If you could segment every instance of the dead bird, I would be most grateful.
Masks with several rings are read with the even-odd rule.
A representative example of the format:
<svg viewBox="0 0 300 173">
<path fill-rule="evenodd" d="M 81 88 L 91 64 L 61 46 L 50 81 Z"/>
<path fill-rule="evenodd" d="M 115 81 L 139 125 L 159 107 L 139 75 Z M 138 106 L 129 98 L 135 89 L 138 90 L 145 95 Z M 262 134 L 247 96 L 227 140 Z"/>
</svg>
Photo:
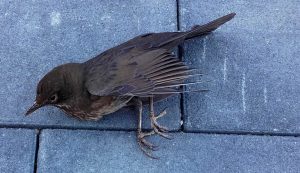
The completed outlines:
<svg viewBox="0 0 300 173">
<path fill-rule="evenodd" d="M 156 146 L 146 140 L 145 137 L 155 134 L 168 138 L 168 129 L 160 125 L 157 120 L 166 114 L 165 110 L 157 115 L 155 114 L 153 106 L 154 101 L 161 100 L 173 94 L 184 92 L 181 86 L 191 84 L 184 81 L 198 74 L 193 73 L 193 69 L 190 68 L 172 54 L 173 49 L 186 40 L 207 35 L 234 17 L 236 13 L 231 13 L 206 24 L 194 26 L 191 30 L 184 32 L 175 32 L 149 33 L 138 36 L 124 43 L 112 48 L 89 60 L 83 63 L 68 63 L 56 67 L 44 76 L 38 83 L 36 93 L 36 98 L 34 104 L 26 113 L 27 116 L 42 106 L 51 105 L 59 108 L 69 115 L 84 120 L 99 120 L 105 115 L 112 113 L 124 107 L 135 105 L 138 109 L 138 119 L 137 140 L 140 147 L 145 154 L 150 157 L 155 158 L 150 152 L 156 149 Z M 143 104 L 149 104 L 149 109 L 152 131 L 146 132 L 142 132 L 142 108 Z"/>
</svg>

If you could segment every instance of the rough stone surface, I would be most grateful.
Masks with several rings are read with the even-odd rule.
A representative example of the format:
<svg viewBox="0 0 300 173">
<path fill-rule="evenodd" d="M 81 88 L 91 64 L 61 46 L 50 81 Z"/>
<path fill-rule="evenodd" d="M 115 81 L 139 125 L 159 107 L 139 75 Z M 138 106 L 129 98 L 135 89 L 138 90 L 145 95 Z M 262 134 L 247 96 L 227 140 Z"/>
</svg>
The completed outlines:
<svg viewBox="0 0 300 173">
<path fill-rule="evenodd" d="M 0 131 L 0 172 L 4 173 L 8 173 L 12 172 L 17 173 L 17 172 L 28 173 L 32 173 L 34 169 L 34 160 L 35 154 L 36 138 L 35 131 L 33 130 L 19 129 L 9 129 L 1 128 Z"/>
<path fill-rule="evenodd" d="M 300 116 L 300 66 L 299 62 L 300 14 L 298 8 L 300 1 L 294 0 L 268 0 L 264 1 L 254 0 L 250 1 L 242 0 L 233 1 L 215 0 L 179 0 L 179 21 L 181 30 L 186 30 L 197 24 L 203 24 L 216 18 L 231 12 L 237 12 L 235 19 L 225 25 L 209 36 L 188 41 L 184 46 L 183 58 L 187 64 L 205 74 L 202 80 L 209 81 L 199 85 L 192 86 L 186 89 L 210 89 L 206 92 L 184 94 L 183 110 L 184 132 L 180 132 L 180 95 L 174 96 L 155 104 L 158 113 L 168 106 L 168 114 L 159 122 L 174 131 L 172 140 L 167 140 L 156 136 L 149 139 L 152 143 L 160 145 L 159 150 L 153 153 L 161 159 L 153 160 L 145 156 L 140 150 L 136 141 L 136 134 L 133 130 L 137 125 L 137 116 L 133 109 L 124 109 L 104 118 L 98 122 L 81 122 L 67 116 L 57 109 L 50 107 L 44 108 L 36 112 L 30 117 L 24 117 L 25 110 L 31 105 L 35 95 L 35 88 L 38 81 L 47 71 L 60 64 L 68 62 L 82 62 L 137 35 L 149 32 L 174 31 L 177 29 L 177 0 L 101 0 L 65 0 L 58 2 L 42 0 L 38 1 L 34 0 L 1 0 L 0 5 L 0 104 L 1 108 L 0 119 L 0 127 L 18 127 L 13 129 L 0 128 L 0 172 L 34 172 L 35 152 L 38 148 L 37 172 L 47 173 L 56 172 L 212 172 L 300 172 Z M 149 129 L 149 121 L 147 117 L 147 106 L 144 106 L 144 127 Z M 16 128 L 24 127 L 42 128 L 39 138 L 33 130 Z M 227 133 L 242 134 L 241 132 L 260 133 L 264 135 L 226 135 Z M 118 131 L 95 131 L 91 129 L 113 129 Z M 219 135 L 211 134 L 220 131 Z M 38 138 L 39 147 L 35 144 Z M 73 128 L 63 130 L 58 128 Z M 263 136 L 267 133 L 272 136 Z"/>
<path fill-rule="evenodd" d="M 70 130 L 44 130 L 41 136 L 41 140 L 38 164 L 38 172 L 50 173 L 53 172 L 149 172 L 247 172 L 298 172 L 300 159 L 300 138 L 289 137 L 254 136 L 234 135 L 212 135 L 185 133 L 174 133 L 174 139 L 170 141 L 156 137 L 151 139 L 155 143 L 160 145 L 160 149 L 154 153 L 161 158 L 158 160 L 153 160 L 143 155 L 136 143 L 135 133 L 131 132 L 87 131 Z"/>
<path fill-rule="evenodd" d="M 137 35 L 149 32 L 173 31 L 177 29 L 176 16 L 176 2 L 171 0 L 162 0 L 146 1 L 142 0 L 134 1 L 123 1 L 119 0 L 113 1 L 108 0 L 100 1 L 94 0 L 80 1 L 76 0 L 55 2 L 56 1 L 13 1 L 5 0 L 0 2 L 0 61 L 1 65 L 0 82 L 0 102 L 1 108 L 0 124 L 5 125 L 18 125 L 46 127 L 69 127 L 92 128 L 135 128 L 136 118 L 133 111 L 127 110 L 120 111 L 112 116 L 107 117 L 105 121 L 93 122 L 80 122 L 66 116 L 55 108 L 45 108 L 38 111 L 30 117 L 23 117 L 25 112 L 31 105 L 35 97 L 36 84 L 43 75 L 54 67 L 60 64 L 70 62 L 82 62 L 91 58 L 105 50 L 129 39 Z M 160 103 L 160 107 L 169 107 L 169 115 L 165 119 L 171 129 L 178 129 L 180 125 L 179 97 L 174 97 Z"/>
<path fill-rule="evenodd" d="M 300 12 L 296 7 L 300 5 L 300 1 L 245 1 L 241 0 L 237 1 L 206 0 L 202 1 L 180 1 L 180 13 L 181 29 L 185 30 L 196 24 L 202 24 L 233 11 L 237 13 L 236 17 L 207 37 L 187 42 L 184 47 L 184 58 L 187 63 L 207 75 L 202 80 L 207 81 L 202 87 L 211 91 L 201 93 L 185 94 L 184 99 L 184 129 L 190 131 L 225 131 L 271 133 L 300 133 L 300 119 L 299 115 L 300 109 L 300 61 L 298 57 L 300 53 L 299 41 L 300 37 L 299 22 Z"/>
</svg>

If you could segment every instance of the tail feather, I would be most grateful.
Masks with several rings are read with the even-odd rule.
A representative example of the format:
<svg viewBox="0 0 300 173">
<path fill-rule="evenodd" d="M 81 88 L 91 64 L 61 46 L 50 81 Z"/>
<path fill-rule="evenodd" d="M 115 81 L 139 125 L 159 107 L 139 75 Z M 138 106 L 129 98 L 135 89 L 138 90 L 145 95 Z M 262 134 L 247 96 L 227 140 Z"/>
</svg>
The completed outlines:
<svg viewBox="0 0 300 173">
<path fill-rule="evenodd" d="M 169 49 L 174 47 L 180 44 L 185 40 L 200 36 L 203 36 L 208 34 L 215 30 L 220 26 L 229 21 L 236 15 L 235 13 L 231 13 L 227 15 L 226 15 L 208 23 L 203 25 L 195 25 L 191 30 L 186 32 L 182 32 L 175 36 L 172 35 L 172 37 L 161 42 L 157 45 L 157 47 Z"/>
<path fill-rule="evenodd" d="M 187 33 L 186 39 L 189 39 L 195 37 L 206 35 L 215 30 L 220 26 L 229 21 L 236 15 L 235 13 L 231 13 L 229 14 L 224 16 L 210 22 L 206 24 L 202 25 L 196 25 L 189 31 Z"/>
</svg>

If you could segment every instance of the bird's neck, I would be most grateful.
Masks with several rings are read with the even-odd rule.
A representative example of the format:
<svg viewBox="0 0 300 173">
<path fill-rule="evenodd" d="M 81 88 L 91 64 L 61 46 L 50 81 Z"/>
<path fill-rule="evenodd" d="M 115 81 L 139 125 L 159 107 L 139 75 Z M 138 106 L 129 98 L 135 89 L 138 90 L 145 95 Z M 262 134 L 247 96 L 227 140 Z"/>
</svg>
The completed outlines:
<svg viewBox="0 0 300 173">
<path fill-rule="evenodd" d="M 72 92 L 72 94 L 77 93 L 82 93 L 84 88 L 84 69 L 81 63 L 70 63 L 69 64 L 65 64 L 63 69 L 64 69 L 62 74 L 63 74 L 64 81 L 65 83 L 65 88 L 69 91 L 67 92 Z"/>
</svg>

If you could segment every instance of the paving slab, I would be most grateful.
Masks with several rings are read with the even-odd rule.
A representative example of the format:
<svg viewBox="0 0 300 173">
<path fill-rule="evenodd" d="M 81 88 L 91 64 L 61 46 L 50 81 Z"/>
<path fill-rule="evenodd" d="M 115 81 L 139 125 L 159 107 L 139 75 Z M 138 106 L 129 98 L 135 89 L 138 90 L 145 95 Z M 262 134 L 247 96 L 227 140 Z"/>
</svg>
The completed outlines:
<svg viewBox="0 0 300 173">
<path fill-rule="evenodd" d="M 15 173 L 19 172 L 26 173 L 32 173 L 34 170 L 35 151 L 36 145 L 36 134 L 35 130 L 21 129 L 10 129 L 0 128 L 0 172 L 5 173 Z"/>
<path fill-rule="evenodd" d="M 205 83 L 199 87 L 209 89 L 208 92 L 184 94 L 184 129 L 188 131 L 242 132 L 296 134 L 300 134 L 300 101 L 300 60 L 298 56 L 300 52 L 300 38 L 299 21 L 300 13 L 296 6 L 300 6 L 300 1 L 245 1 L 241 0 L 235 1 L 205 0 L 203 1 L 180 1 L 180 19 L 181 29 L 185 30 L 196 24 L 202 24 L 231 12 L 238 13 L 235 18 L 210 35 L 200 39 L 191 40 L 184 45 L 184 60 L 194 68 L 199 68 L 202 73 L 206 74 L 202 79 Z"/>
<path fill-rule="evenodd" d="M 41 134 L 40 142 L 40 148 L 38 158 L 38 172 L 50 173 L 53 172 L 144 172 L 242 172 L 299 172 L 300 168 L 299 164 L 300 160 L 300 138 L 292 137 L 259 136 L 241 135 L 225 135 L 182 133 L 173 133 L 174 139 L 168 140 L 157 137 L 150 139 L 152 142 L 160 145 L 160 149 L 154 153 L 161 158 L 158 160 L 154 160 L 147 157 L 140 151 L 136 142 L 135 132 L 107 131 L 60 130 L 43 130 Z"/>
<path fill-rule="evenodd" d="M 117 45 L 137 35 L 150 32 L 174 31 L 177 29 L 176 8 L 176 2 L 171 0 L 136 1 L 132 0 L 128 1 L 115 0 L 115 1 L 106 0 L 102 1 L 92 0 L 83 1 L 73 0 L 70 1 L 64 0 L 59 3 L 52 1 L 33 1 L 29 0 L 23 1 L 19 0 L 15 1 L 4 0 L 0 2 L 0 62 L 1 66 L 0 81 L 0 104 L 2 108 L 0 119 L 0 125 L 47 127 L 94 128 L 103 128 L 124 129 L 135 128 L 136 118 L 133 111 L 129 110 L 123 110 L 108 117 L 104 121 L 94 122 L 83 122 L 67 117 L 59 109 L 49 107 L 39 110 L 30 117 L 24 117 L 24 114 L 35 99 L 36 86 L 41 77 L 54 67 L 63 63 L 72 62 L 83 62 L 107 49 Z M 179 97 L 175 96 L 166 101 L 159 103 L 162 108 L 169 107 L 170 116 L 165 117 L 168 126 L 174 130 L 180 128 L 180 114 Z"/>
</svg>

